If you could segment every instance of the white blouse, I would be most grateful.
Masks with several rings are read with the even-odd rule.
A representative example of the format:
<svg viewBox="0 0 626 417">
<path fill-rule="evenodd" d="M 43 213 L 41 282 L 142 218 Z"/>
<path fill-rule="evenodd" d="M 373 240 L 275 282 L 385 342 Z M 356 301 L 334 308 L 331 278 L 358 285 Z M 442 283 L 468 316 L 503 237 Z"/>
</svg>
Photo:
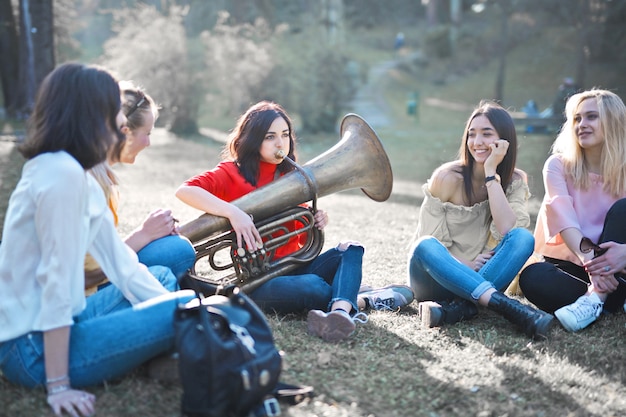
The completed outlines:
<svg viewBox="0 0 626 417">
<path fill-rule="evenodd" d="M 33 331 L 45 331 L 73 324 L 73 318 L 85 308 L 84 281 L 84 259 L 87 251 L 92 254 L 112 283 L 118 287 L 129 301 L 134 304 L 168 292 L 137 258 L 137 255 L 119 238 L 102 189 L 71 155 L 63 151 L 42 154 L 26 162 L 20 180 L 11 196 L 6 214 L 0 251 L 0 343 Z"/>
</svg>

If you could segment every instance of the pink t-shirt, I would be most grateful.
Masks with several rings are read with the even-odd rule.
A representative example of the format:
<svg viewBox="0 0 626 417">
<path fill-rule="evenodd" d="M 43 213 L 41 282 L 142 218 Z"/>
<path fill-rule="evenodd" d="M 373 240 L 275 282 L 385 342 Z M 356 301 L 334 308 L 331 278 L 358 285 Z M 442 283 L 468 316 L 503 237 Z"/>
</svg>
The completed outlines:
<svg viewBox="0 0 626 417">
<path fill-rule="evenodd" d="M 603 177 L 597 174 L 589 173 L 590 187 L 585 190 L 575 188 L 573 184 L 573 178 L 565 173 L 563 162 L 558 155 L 552 155 L 546 161 L 543 170 L 545 193 L 543 201 L 539 211 L 534 235 L 535 239 L 535 252 L 548 257 L 569 261 L 581 266 L 580 261 L 576 255 L 571 252 L 561 237 L 560 232 L 568 228 L 578 228 L 584 235 L 597 243 L 602 231 L 606 215 L 611 206 L 618 200 L 626 196 L 616 197 L 605 191 Z"/>
</svg>

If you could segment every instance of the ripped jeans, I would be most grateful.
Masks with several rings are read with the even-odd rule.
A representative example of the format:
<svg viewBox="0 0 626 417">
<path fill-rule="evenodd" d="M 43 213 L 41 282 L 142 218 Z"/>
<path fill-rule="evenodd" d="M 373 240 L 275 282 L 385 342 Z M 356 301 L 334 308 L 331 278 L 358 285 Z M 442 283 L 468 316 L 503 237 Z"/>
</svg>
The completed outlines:
<svg viewBox="0 0 626 417">
<path fill-rule="evenodd" d="M 476 302 L 483 293 L 491 288 L 501 291 L 507 288 L 534 250 L 534 238 L 528 230 L 521 228 L 514 228 L 507 233 L 494 249 L 494 255 L 483 265 L 479 271 L 475 271 L 453 257 L 445 246 L 435 238 L 431 236 L 424 236 L 417 240 L 411 251 L 408 263 L 409 277 L 409 285 L 413 290 L 417 301 L 433 300 L 437 301 L 448 300 L 457 297 Z"/>
<path fill-rule="evenodd" d="M 357 296 L 362 278 L 362 262 L 364 251 L 363 246 L 350 244 L 345 250 L 334 248 L 321 254 L 315 259 L 309 263 L 296 269 L 288 275 L 276 277 L 262 285 L 250 294 L 250 298 L 264 311 L 283 313 L 297 313 L 315 309 L 327 311 L 335 301 L 349 301 L 353 308 L 358 313 Z"/>
</svg>

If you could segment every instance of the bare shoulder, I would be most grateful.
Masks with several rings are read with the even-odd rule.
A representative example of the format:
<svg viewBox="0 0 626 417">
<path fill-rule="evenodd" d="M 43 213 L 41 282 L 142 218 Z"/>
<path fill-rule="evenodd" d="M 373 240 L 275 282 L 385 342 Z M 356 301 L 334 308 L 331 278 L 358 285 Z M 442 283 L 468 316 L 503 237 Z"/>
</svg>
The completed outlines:
<svg viewBox="0 0 626 417">
<path fill-rule="evenodd" d="M 527 183 L 528 181 L 528 177 L 525 171 L 521 170 L 522 169 L 515 168 L 512 178 L 513 181 L 521 179 L 523 182 Z"/>
<path fill-rule="evenodd" d="M 429 190 L 432 195 L 444 202 L 451 201 L 462 185 L 462 178 L 460 165 L 457 160 L 442 165 L 434 171 L 429 182 Z"/>
</svg>

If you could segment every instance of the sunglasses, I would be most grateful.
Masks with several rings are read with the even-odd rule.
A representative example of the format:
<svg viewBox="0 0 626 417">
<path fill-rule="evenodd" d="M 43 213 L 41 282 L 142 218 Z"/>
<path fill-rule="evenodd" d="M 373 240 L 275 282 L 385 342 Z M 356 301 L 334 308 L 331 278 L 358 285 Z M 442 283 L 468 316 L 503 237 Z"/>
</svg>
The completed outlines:
<svg viewBox="0 0 626 417">
<path fill-rule="evenodd" d="M 126 118 L 128 118 L 142 105 L 146 102 L 146 98 L 144 94 L 142 92 L 138 92 L 139 98 L 134 105 L 126 115 L 125 113 Z"/>
<path fill-rule="evenodd" d="M 584 253 L 589 253 L 592 249 L 594 252 L 594 257 L 598 257 L 605 253 L 609 249 L 603 248 L 596 244 L 590 239 L 584 236 L 581 240 L 579 248 Z M 626 278 L 620 275 L 614 274 L 615 278 L 621 283 L 626 284 Z"/>
<path fill-rule="evenodd" d="M 587 237 L 583 237 L 581 240 L 579 247 L 581 252 L 584 253 L 588 253 L 592 251 L 593 249 L 594 253 L 595 258 L 596 257 L 600 256 L 605 253 L 607 249 L 601 247 L 595 243 L 590 239 Z"/>
</svg>

